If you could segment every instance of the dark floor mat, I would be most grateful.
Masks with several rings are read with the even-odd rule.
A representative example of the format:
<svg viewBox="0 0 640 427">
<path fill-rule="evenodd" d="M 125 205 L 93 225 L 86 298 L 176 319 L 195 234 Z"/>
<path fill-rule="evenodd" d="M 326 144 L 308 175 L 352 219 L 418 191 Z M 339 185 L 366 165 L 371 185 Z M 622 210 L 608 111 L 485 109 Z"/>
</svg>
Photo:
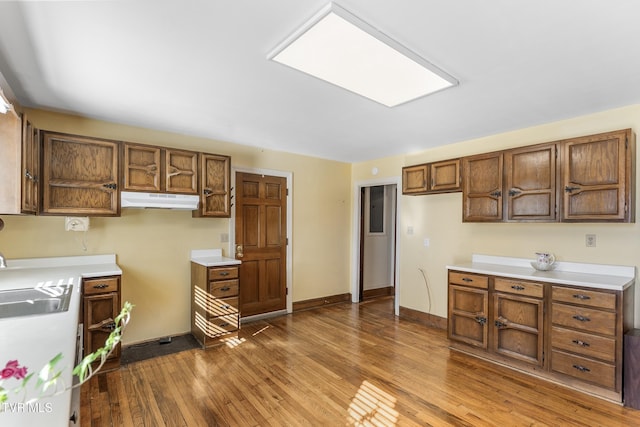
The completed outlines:
<svg viewBox="0 0 640 427">
<path fill-rule="evenodd" d="M 191 334 L 176 336 L 171 338 L 170 342 L 166 342 L 154 341 L 131 345 L 132 346 L 123 347 L 121 355 L 121 364 L 123 365 L 165 355 L 196 348 L 200 348 L 199 344 Z"/>
</svg>

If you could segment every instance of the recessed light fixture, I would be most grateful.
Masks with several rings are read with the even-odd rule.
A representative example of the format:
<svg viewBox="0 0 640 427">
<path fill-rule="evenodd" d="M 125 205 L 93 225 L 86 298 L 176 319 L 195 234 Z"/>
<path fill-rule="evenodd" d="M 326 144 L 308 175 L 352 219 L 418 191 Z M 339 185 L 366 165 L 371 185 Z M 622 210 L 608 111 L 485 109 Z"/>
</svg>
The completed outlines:
<svg viewBox="0 0 640 427">
<path fill-rule="evenodd" d="M 421 57 L 334 3 L 330 3 L 278 46 L 268 55 L 268 59 L 278 62 L 311 75 L 390 107 L 396 106 L 459 84 L 458 81 Z"/>
</svg>

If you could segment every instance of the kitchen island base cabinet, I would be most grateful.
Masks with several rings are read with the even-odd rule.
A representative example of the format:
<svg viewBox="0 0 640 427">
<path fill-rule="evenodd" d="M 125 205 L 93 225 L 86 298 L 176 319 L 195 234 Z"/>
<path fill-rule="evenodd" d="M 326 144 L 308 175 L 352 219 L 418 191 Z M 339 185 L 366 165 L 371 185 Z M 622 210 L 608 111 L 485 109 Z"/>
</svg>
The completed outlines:
<svg viewBox="0 0 640 427">
<path fill-rule="evenodd" d="M 107 277 L 83 279 L 83 302 L 82 307 L 83 313 L 84 335 L 83 340 L 84 348 L 83 357 L 104 346 L 106 340 L 112 331 L 116 328 L 115 319 L 120 312 L 120 276 L 111 276 Z M 109 356 L 100 371 L 102 372 L 120 368 L 120 357 L 121 347 L 119 343 Z M 94 369 L 99 365 L 99 361 L 91 365 Z"/>
<path fill-rule="evenodd" d="M 451 349 L 472 355 L 618 403 L 622 403 L 623 334 L 630 329 L 633 321 L 633 285 L 621 290 L 602 289 L 535 281 L 449 270 L 449 320 L 448 335 Z M 487 306 L 486 300 L 493 302 Z"/>
<path fill-rule="evenodd" d="M 192 261 L 191 266 L 191 332 L 198 342 L 205 348 L 221 344 L 237 335 L 240 325 L 239 298 L 239 269 L 237 265 L 219 266 L 205 266 Z"/>
</svg>

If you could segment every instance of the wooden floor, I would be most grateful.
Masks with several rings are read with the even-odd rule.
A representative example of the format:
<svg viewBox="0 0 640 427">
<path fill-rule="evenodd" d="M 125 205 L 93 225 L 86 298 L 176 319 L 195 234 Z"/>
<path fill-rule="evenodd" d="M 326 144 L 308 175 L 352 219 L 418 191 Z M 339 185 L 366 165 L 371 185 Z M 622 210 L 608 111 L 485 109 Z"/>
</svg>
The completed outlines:
<svg viewBox="0 0 640 427">
<path fill-rule="evenodd" d="M 387 298 L 358 304 L 341 304 L 244 325 L 239 336 L 227 345 L 207 350 L 192 350 L 130 364 L 117 371 L 97 376 L 82 387 L 82 426 L 295 426 L 299 425 L 320 426 L 359 425 L 388 426 L 640 426 L 640 412 L 539 380 L 517 372 L 450 351 L 445 332 L 395 318 L 392 314 L 392 299 Z"/>
</svg>

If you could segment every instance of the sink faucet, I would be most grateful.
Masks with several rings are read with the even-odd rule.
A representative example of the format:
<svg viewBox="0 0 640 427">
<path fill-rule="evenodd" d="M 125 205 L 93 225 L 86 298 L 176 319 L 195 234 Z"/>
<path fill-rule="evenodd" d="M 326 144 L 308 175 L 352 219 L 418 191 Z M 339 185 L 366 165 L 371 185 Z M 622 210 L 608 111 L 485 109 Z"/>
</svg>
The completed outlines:
<svg viewBox="0 0 640 427">
<path fill-rule="evenodd" d="M 7 268 L 6 260 L 3 254 L 1 252 L 0 255 L 0 269 L 3 268 Z"/>
</svg>

